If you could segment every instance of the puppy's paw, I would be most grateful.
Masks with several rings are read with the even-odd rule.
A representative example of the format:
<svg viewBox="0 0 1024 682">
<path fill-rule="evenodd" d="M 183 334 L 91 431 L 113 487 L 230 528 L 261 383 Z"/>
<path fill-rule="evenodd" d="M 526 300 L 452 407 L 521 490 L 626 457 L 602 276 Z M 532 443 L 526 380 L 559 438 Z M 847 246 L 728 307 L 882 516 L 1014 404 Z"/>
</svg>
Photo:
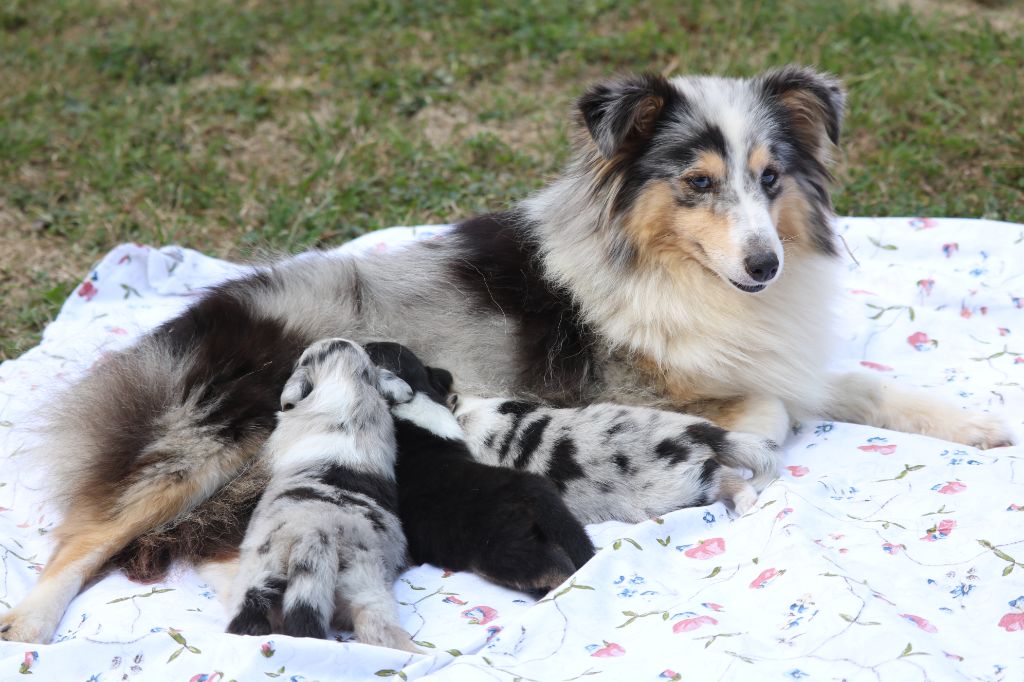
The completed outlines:
<svg viewBox="0 0 1024 682">
<path fill-rule="evenodd" d="M 226 630 L 227 633 L 239 635 L 258 636 L 265 636 L 272 633 L 272 628 L 269 621 L 266 617 L 250 614 L 243 611 L 232 619 Z"/>
<path fill-rule="evenodd" d="M 987 449 L 1010 446 L 1014 444 L 1013 434 L 1008 425 L 1000 418 L 987 413 L 971 411 L 964 413 L 962 421 L 956 425 L 952 440 L 981 449 Z"/>
<path fill-rule="evenodd" d="M 753 476 L 750 480 L 757 492 L 761 492 L 774 480 L 778 477 L 777 470 L 781 455 L 779 446 L 775 441 L 752 434 L 740 432 L 730 432 L 726 439 L 729 445 L 729 450 L 726 456 L 719 457 L 723 462 L 732 467 L 751 471 Z"/>
<path fill-rule="evenodd" d="M 758 499 L 758 495 L 754 488 L 748 485 L 733 495 L 732 500 L 736 514 L 741 516 L 751 510 L 755 505 Z"/>
<path fill-rule="evenodd" d="M 0 641 L 7 641 L 44 644 L 49 642 L 59 623 L 59 617 L 55 619 L 44 613 L 38 613 L 22 612 L 17 608 L 0 616 Z"/>
</svg>

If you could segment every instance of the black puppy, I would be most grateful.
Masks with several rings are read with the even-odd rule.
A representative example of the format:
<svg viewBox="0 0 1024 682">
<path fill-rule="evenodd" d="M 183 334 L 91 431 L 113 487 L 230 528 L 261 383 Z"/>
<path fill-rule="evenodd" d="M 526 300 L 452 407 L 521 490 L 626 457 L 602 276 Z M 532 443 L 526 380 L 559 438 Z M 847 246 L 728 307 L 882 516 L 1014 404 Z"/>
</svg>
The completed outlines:
<svg viewBox="0 0 1024 682">
<path fill-rule="evenodd" d="M 474 460 L 446 400 L 451 389 L 452 375 L 447 370 L 424 366 L 410 350 L 396 343 L 369 343 L 364 346 L 373 361 L 403 379 L 415 391 L 412 401 L 392 407 L 398 451 L 396 470 L 399 494 L 399 514 L 413 561 L 459 570 L 469 570 L 496 583 L 519 590 L 534 592 L 549 590 L 564 581 L 594 555 L 594 548 L 584 529 L 566 507 L 554 483 L 536 474 L 485 465 Z"/>
</svg>

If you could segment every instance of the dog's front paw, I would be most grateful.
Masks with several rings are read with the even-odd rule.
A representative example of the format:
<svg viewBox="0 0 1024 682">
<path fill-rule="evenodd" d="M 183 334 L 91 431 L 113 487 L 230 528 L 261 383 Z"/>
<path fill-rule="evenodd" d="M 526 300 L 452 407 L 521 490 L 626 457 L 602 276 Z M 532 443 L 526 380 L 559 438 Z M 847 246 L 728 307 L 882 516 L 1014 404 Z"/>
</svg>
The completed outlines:
<svg viewBox="0 0 1024 682">
<path fill-rule="evenodd" d="M 49 642 L 58 624 L 44 614 L 23 613 L 16 609 L 0 615 L 0 641 L 7 641 L 44 644 Z"/>
<path fill-rule="evenodd" d="M 986 449 L 1009 446 L 1015 444 L 1012 432 L 1008 425 L 1000 418 L 986 413 L 970 411 L 965 413 L 962 423 L 958 425 L 953 440 L 981 449 Z"/>
</svg>

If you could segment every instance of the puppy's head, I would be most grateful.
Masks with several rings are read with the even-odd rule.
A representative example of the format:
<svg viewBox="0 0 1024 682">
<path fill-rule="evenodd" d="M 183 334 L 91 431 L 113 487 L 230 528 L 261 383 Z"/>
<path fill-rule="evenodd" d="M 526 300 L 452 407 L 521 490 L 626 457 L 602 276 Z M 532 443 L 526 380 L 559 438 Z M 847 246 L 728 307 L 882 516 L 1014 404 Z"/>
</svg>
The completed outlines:
<svg viewBox="0 0 1024 682">
<path fill-rule="evenodd" d="M 420 360 L 411 350 L 400 344 L 392 342 L 374 342 L 366 344 L 365 348 L 369 356 L 377 365 L 391 372 L 410 386 L 415 393 L 422 393 L 435 402 L 445 404 L 452 388 L 453 380 L 451 373 L 444 369 L 426 366 Z"/>
<path fill-rule="evenodd" d="M 307 406 L 328 411 L 365 399 L 369 391 L 376 392 L 390 404 L 407 402 L 413 397 L 412 389 L 403 381 L 386 369 L 376 366 L 361 346 L 346 339 L 331 338 L 318 341 L 309 346 L 300 357 L 293 373 L 284 386 L 281 396 L 281 412 L 288 412 L 300 406 Z"/>
<path fill-rule="evenodd" d="M 683 77 L 670 80 L 657 75 L 634 76 L 594 85 L 577 102 L 582 139 L 581 167 L 596 193 L 603 194 L 613 230 L 609 258 L 624 265 L 640 259 L 665 263 L 694 260 L 740 292 L 756 293 L 771 285 L 783 273 L 786 247 L 797 243 L 830 255 L 835 254 L 828 192 L 830 150 L 838 143 L 845 97 L 837 80 L 809 69 L 790 66 L 750 79 Z"/>
</svg>

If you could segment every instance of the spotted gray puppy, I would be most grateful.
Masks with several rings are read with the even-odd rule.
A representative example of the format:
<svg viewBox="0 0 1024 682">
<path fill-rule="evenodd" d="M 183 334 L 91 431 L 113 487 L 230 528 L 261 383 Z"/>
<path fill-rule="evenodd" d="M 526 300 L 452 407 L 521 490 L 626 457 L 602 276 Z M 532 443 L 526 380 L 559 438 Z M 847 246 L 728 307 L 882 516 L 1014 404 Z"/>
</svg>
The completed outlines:
<svg viewBox="0 0 1024 682">
<path fill-rule="evenodd" d="M 731 502 L 738 514 L 747 511 L 756 501 L 758 492 L 775 478 L 777 446 L 773 441 L 738 432 L 727 431 L 706 420 L 694 416 L 648 408 L 605 403 L 579 408 L 550 408 L 534 402 L 462 395 L 452 396 L 453 408 L 476 458 L 485 463 L 545 474 L 557 484 L 570 510 L 583 524 L 610 520 L 637 522 L 681 508 L 708 504 L 719 499 Z M 753 477 L 747 481 L 739 469 L 751 470 Z"/>
<path fill-rule="evenodd" d="M 397 514 L 397 490 L 394 474 L 396 446 L 389 405 L 409 401 L 413 394 L 406 382 L 372 364 L 362 347 L 338 338 L 317 341 L 304 352 L 283 389 L 277 424 L 262 453 L 271 468 L 271 479 L 253 515 L 241 547 L 239 571 L 229 598 L 235 603 L 228 632 L 263 636 L 278 628 L 286 635 L 325 637 L 334 615 L 343 627 L 352 627 L 361 642 L 417 652 L 399 622 L 391 586 L 406 560 L 406 543 Z"/>
</svg>

